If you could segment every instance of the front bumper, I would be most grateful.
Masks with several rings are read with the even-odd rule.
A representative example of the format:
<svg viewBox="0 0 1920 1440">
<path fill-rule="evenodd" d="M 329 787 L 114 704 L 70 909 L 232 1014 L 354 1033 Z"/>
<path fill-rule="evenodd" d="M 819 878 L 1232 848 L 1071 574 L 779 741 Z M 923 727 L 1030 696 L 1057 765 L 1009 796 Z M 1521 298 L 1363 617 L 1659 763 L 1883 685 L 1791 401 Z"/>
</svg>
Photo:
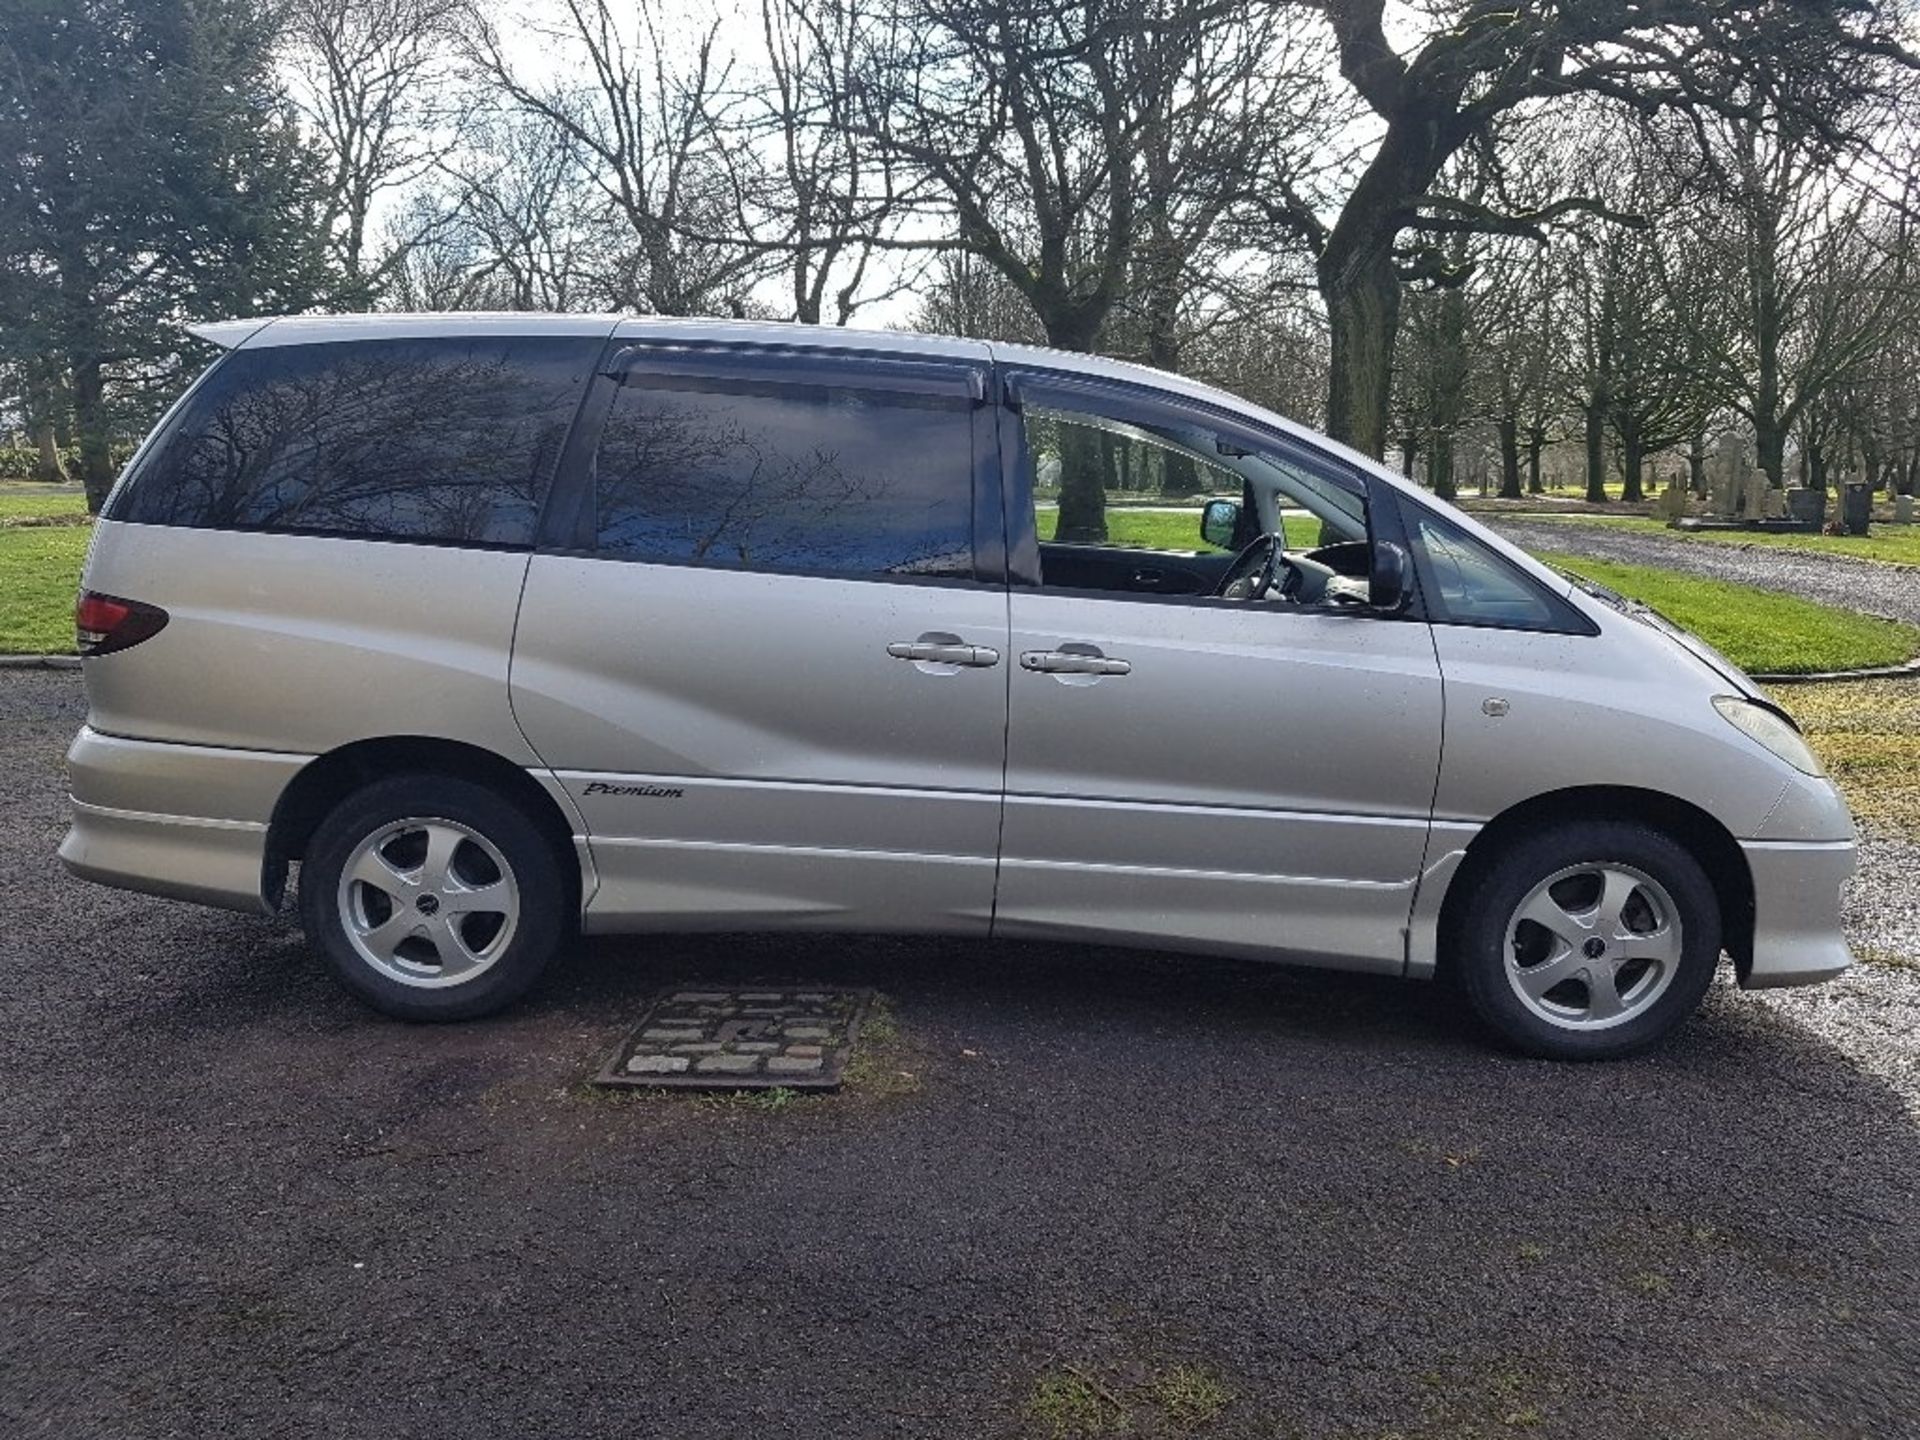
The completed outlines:
<svg viewBox="0 0 1920 1440">
<path fill-rule="evenodd" d="M 1755 902 L 1754 931 L 1751 962 L 1740 966 L 1739 977 L 1742 988 L 1768 988 L 1814 984 L 1834 978 L 1848 968 L 1852 961 L 1840 928 L 1841 887 L 1855 870 L 1856 844 L 1849 840 L 1834 842 L 1740 842 L 1751 872 Z"/>
<path fill-rule="evenodd" d="M 275 804 L 287 784 L 311 757 L 129 739 L 101 734 L 87 726 L 77 736 L 68 754 L 73 822 L 57 853 L 75 876 L 129 890 L 258 913 L 271 911 L 266 892 L 267 836 Z"/>
</svg>

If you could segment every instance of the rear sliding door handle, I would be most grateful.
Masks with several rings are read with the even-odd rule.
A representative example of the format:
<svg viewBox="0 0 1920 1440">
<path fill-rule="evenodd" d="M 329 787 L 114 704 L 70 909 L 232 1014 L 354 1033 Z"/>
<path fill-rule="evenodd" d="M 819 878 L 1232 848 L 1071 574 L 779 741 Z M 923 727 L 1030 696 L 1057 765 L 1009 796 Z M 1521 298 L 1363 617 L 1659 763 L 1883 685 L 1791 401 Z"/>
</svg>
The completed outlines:
<svg viewBox="0 0 1920 1440">
<path fill-rule="evenodd" d="M 1028 651 L 1020 654 L 1020 666 L 1026 670 L 1057 675 L 1116 676 L 1130 674 L 1132 667 L 1129 661 L 1081 651 L 1058 650 L 1054 651 Z"/>
<path fill-rule="evenodd" d="M 889 643 L 885 650 L 893 658 L 924 664 L 973 668 L 989 668 L 999 664 L 1000 652 L 990 647 L 965 643 L 957 640 L 933 640 L 923 639 L 915 641 L 898 641 Z"/>
</svg>

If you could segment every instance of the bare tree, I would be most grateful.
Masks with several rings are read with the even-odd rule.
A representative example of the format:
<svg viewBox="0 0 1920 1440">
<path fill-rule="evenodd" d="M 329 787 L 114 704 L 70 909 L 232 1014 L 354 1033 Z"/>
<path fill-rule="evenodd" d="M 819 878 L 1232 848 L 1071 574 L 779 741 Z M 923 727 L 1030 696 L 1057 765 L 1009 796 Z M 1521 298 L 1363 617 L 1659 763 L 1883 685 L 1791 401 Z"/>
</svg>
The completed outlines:
<svg viewBox="0 0 1920 1440">
<path fill-rule="evenodd" d="M 590 178 L 571 139 L 518 109 L 483 115 L 470 127 L 462 149 L 442 162 L 439 186 L 415 195 L 416 214 L 402 215 L 397 223 L 410 237 L 393 289 L 403 307 L 421 309 L 569 309 L 613 307 L 604 258 L 617 252 L 626 232 Z"/>
<path fill-rule="evenodd" d="M 955 250 L 938 255 L 924 273 L 911 325 L 921 331 L 1022 343 L 1043 344 L 1046 336 L 1026 298 L 1002 273 L 966 251 Z"/>
<path fill-rule="evenodd" d="M 1123 297 L 1133 292 L 1146 350 L 1163 364 L 1177 361 L 1180 315 L 1208 251 L 1234 206 L 1251 202 L 1250 178 L 1270 171 L 1264 152 L 1286 120 L 1304 115 L 1290 26 L 1273 3 L 1233 6 L 1225 0 L 990 0 L 837 0 L 858 43 L 848 79 L 847 119 L 887 157 L 896 176 L 905 232 L 894 244 L 967 252 L 997 271 L 1026 300 L 1052 346 L 1090 351 Z M 1063 449 L 1059 536 L 1098 540 L 1105 535 L 1102 473 L 1096 456 L 1077 452 L 1077 431 Z"/>
<path fill-rule="evenodd" d="M 1712 270 L 1720 294 L 1738 299 L 1726 312 L 1731 322 L 1705 350 L 1720 397 L 1752 426 L 1757 462 L 1775 486 L 1784 484 L 1788 441 L 1795 428 L 1859 367 L 1910 314 L 1900 248 L 1874 227 L 1885 200 L 1859 172 L 1837 164 L 1824 140 L 1792 115 L 1757 110 L 1751 115 L 1720 117 L 1693 128 L 1705 165 L 1689 196 L 1695 217 L 1686 240 L 1697 263 Z"/>
<path fill-rule="evenodd" d="M 1912 198 L 1920 177 L 1913 177 L 1874 216 L 1861 243 L 1883 248 L 1891 263 L 1881 285 L 1842 298 L 1857 311 L 1847 326 L 1872 329 L 1878 342 L 1863 349 L 1854 365 L 1834 383 L 1828 403 L 1809 407 L 1798 438 L 1804 483 L 1823 489 L 1828 475 L 1828 440 L 1837 438 L 1843 447 L 1843 465 L 1857 455 L 1864 478 L 1895 493 L 1913 494 L 1920 479 L 1920 228 Z"/>
<path fill-rule="evenodd" d="M 1117 303 L 1139 318 L 1145 361 L 1166 369 L 1179 369 L 1185 344 L 1196 334 L 1257 294 L 1264 304 L 1299 282 L 1284 263 L 1264 267 L 1253 284 L 1232 264 L 1236 250 L 1269 247 L 1274 237 L 1260 200 L 1269 186 L 1299 194 L 1346 118 L 1337 106 L 1326 106 L 1318 81 L 1334 57 L 1306 11 L 1289 5 L 1246 5 L 1228 24 L 1200 10 L 1183 17 L 1176 6 L 1163 12 L 1164 24 L 1142 23 L 1128 34 L 1122 71 L 1136 97 L 1136 227 L 1129 282 Z M 1202 295 L 1224 303 L 1194 304 Z"/>
<path fill-rule="evenodd" d="M 865 108 L 852 74 L 858 39 L 857 15 L 837 6 L 818 7 L 803 0 L 761 0 L 766 82 L 722 147 L 730 157 L 738 196 L 740 231 L 777 256 L 793 318 L 802 323 L 848 323 L 860 306 L 896 296 L 919 280 L 919 265 L 903 268 L 876 263 L 879 249 L 896 237 L 897 177 L 889 151 L 871 140 L 862 122 Z"/>
<path fill-rule="evenodd" d="M 734 122 L 730 109 L 731 61 L 721 44 L 721 21 L 714 19 L 681 33 L 651 0 L 636 0 L 629 8 L 609 0 L 561 0 L 559 21 L 535 29 L 564 61 L 559 79 L 534 79 L 525 74 L 494 19 L 467 0 L 465 58 L 475 77 L 500 100 L 534 118 L 577 152 L 588 178 L 624 230 L 624 242 L 607 264 L 606 290 L 617 305 L 665 315 L 744 311 L 749 290 L 768 270 L 769 248 L 740 233 L 738 181 L 719 138 Z"/>
<path fill-rule="evenodd" d="M 460 11 L 458 0 L 291 0 L 283 13 L 295 99 L 329 166 L 324 222 L 352 298 L 367 304 L 377 298 L 393 267 L 402 261 L 413 236 L 396 236 L 384 255 L 370 254 L 370 225 L 381 197 L 419 181 L 452 146 L 458 127 L 444 106 L 449 48 Z"/>
<path fill-rule="evenodd" d="M 1327 415 L 1331 433 L 1377 456 L 1385 446 L 1393 343 L 1399 321 L 1402 279 L 1429 274 L 1441 257 L 1437 239 L 1459 229 L 1532 234 L 1569 213 L 1600 208 L 1589 193 L 1495 194 L 1487 204 L 1467 204 L 1435 190 L 1453 156 L 1483 141 L 1502 118 L 1582 94 L 1634 110 L 1708 114 L 1744 111 L 1756 91 L 1795 111 L 1832 146 L 1860 148 L 1866 141 L 1841 121 L 1857 97 L 1879 90 L 1889 64 L 1906 64 L 1896 9 L 1823 0 L 1810 4 L 1779 0 L 1732 8 L 1690 2 L 1650 8 L 1623 0 L 1578 0 L 1547 8 L 1455 0 L 1400 15 L 1397 43 L 1388 37 L 1385 0 L 1317 0 L 1337 40 L 1341 75 L 1372 111 L 1376 137 L 1330 225 L 1308 206 L 1274 200 L 1314 248 L 1333 341 Z"/>
<path fill-rule="evenodd" d="M 1487 244 L 1474 281 L 1484 294 L 1480 368 L 1485 378 L 1483 404 L 1498 438 L 1501 464 L 1500 499 L 1517 499 L 1543 492 L 1539 463 L 1547 443 L 1558 435 L 1565 408 L 1559 392 L 1560 369 L 1564 361 L 1563 302 L 1556 283 L 1553 257 L 1547 247 L 1522 239 L 1502 236 Z"/>
</svg>

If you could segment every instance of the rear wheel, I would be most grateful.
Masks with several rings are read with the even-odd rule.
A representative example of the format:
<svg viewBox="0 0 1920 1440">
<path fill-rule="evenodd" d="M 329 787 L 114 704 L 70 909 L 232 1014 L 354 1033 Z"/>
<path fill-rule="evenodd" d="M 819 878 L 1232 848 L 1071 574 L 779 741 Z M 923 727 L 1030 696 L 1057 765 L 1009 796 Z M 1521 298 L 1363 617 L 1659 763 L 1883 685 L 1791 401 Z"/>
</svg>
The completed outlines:
<svg viewBox="0 0 1920 1440">
<path fill-rule="evenodd" d="M 1662 832 L 1624 822 L 1580 822 L 1528 835 L 1507 845 L 1481 873 L 1457 931 L 1459 979 L 1477 1015 L 1507 1043 L 1530 1054 L 1559 1059 L 1605 1059 L 1627 1055 L 1656 1043 L 1695 1010 L 1713 979 L 1722 944 L 1719 906 L 1711 880 L 1690 853 Z"/>
<path fill-rule="evenodd" d="M 523 811 L 484 786 L 450 777 L 403 776 L 377 782 L 348 797 L 322 821 L 309 844 L 300 879 L 300 906 L 307 935 L 349 991 L 383 1013 L 408 1020 L 457 1020 L 488 1014 L 509 1005 L 532 985 L 571 929 L 564 872 L 552 842 Z"/>
</svg>

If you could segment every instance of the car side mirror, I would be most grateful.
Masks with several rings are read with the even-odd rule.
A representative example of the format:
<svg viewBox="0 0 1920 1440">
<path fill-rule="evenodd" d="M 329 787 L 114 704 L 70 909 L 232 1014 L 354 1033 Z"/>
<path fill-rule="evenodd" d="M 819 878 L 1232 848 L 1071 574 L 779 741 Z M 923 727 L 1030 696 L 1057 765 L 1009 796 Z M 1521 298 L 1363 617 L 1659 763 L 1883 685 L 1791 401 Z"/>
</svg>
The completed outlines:
<svg viewBox="0 0 1920 1440">
<path fill-rule="evenodd" d="M 1239 529 L 1241 510 L 1239 502 L 1226 499 L 1213 499 L 1204 504 L 1200 521 L 1201 538 L 1207 543 L 1222 549 L 1235 549 L 1234 541 Z"/>
<path fill-rule="evenodd" d="M 1407 550 L 1397 542 L 1381 541 L 1373 546 L 1370 579 L 1370 603 L 1373 609 L 1386 613 L 1398 613 L 1409 605 L 1413 597 L 1413 582 L 1411 562 Z"/>
</svg>

